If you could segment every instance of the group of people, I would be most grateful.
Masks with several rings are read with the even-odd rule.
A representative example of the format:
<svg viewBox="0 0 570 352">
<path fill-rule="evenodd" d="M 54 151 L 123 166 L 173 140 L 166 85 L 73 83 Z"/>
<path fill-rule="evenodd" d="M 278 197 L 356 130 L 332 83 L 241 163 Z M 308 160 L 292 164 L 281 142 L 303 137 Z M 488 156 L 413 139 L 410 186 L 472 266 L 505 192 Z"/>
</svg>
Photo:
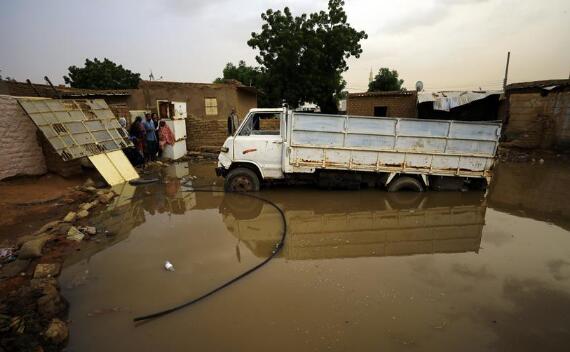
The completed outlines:
<svg viewBox="0 0 570 352">
<path fill-rule="evenodd" d="M 173 145 L 175 141 L 174 134 L 164 120 L 159 120 L 157 113 L 146 113 L 144 119 L 140 116 L 137 116 L 135 120 L 131 125 L 129 129 L 129 137 L 138 152 L 143 159 L 143 162 L 153 161 L 160 157 L 167 145 Z M 126 129 L 126 119 L 122 117 L 118 120 L 122 126 Z"/>
</svg>

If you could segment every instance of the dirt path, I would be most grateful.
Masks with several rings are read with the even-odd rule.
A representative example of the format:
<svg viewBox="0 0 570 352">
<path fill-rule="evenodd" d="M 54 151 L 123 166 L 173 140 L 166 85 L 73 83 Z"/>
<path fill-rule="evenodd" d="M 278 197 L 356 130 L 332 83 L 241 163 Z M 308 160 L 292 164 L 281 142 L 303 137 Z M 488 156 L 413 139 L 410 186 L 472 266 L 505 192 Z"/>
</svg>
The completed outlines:
<svg viewBox="0 0 570 352">
<path fill-rule="evenodd" d="M 72 208 L 75 203 L 82 201 L 83 195 L 73 188 L 83 183 L 88 176 L 84 175 L 79 177 L 66 179 L 54 174 L 48 174 L 40 177 L 29 177 L 0 182 L 0 225 L 0 242 L 13 242 L 20 236 L 35 232 L 46 223 L 61 218 Z"/>
</svg>

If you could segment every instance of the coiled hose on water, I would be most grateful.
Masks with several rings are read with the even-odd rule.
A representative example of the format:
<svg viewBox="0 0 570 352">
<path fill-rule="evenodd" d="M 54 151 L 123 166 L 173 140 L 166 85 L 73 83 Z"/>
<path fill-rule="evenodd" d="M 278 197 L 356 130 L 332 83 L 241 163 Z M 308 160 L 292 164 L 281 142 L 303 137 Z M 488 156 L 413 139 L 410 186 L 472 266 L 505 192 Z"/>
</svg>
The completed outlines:
<svg viewBox="0 0 570 352">
<path fill-rule="evenodd" d="M 270 205 L 278 211 L 281 217 L 283 225 L 283 230 L 281 238 L 272 252 L 272 254 L 260 263 L 239 275 L 219 286 L 202 295 L 187 302 L 165 310 L 143 316 L 135 317 L 132 321 L 137 322 L 158 318 L 194 304 L 206 298 L 238 281 L 243 278 L 264 266 L 276 256 L 283 248 L 287 232 L 287 224 L 284 212 L 280 207 L 270 200 L 266 199 L 254 194 L 239 192 L 232 192 L 232 194 L 257 199 Z M 193 189 L 183 190 L 183 192 L 201 192 L 226 193 L 225 191 L 212 189 L 201 189 L 191 188 Z"/>
</svg>

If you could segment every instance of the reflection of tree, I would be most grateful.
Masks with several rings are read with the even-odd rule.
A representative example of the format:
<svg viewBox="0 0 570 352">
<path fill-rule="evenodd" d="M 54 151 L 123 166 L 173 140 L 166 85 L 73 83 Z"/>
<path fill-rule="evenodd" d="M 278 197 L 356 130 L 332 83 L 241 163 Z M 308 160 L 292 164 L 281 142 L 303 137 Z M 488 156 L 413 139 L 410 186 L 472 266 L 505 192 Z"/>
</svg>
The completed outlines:
<svg viewBox="0 0 570 352">
<path fill-rule="evenodd" d="M 556 289 L 543 282 L 535 280 L 523 280 L 511 278 L 505 281 L 503 288 L 503 297 L 509 301 L 510 305 L 503 310 L 485 307 L 481 309 L 479 317 L 485 325 L 492 327 L 492 331 L 496 334 L 497 340 L 490 346 L 490 350 L 499 351 L 568 351 L 570 339 L 570 294 L 564 291 Z"/>
<path fill-rule="evenodd" d="M 415 194 L 412 199 L 397 199 L 393 196 L 375 192 L 363 196 L 353 192 L 350 197 L 343 197 L 346 202 L 338 202 L 324 200 L 320 202 L 310 201 L 302 196 L 285 197 L 278 203 L 284 208 L 289 229 L 283 255 L 289 259 L 302 259 L 406 255 L 430 253 L 451 253 L 471 251 L 478 252 L 484 223 L 485 211 L 484 199 L 477 193 L 464 196 L 455 197 L 450 194 Z M 259 257 L 267 257 L 281 237 L 281 218 L 275 210 L 263 203 L 244 204 L 240 198 L 226 196 L 220 207 L 227 229 L 248 247 Z M 354 205 L 349 200 L 354 195 Z"/>
</svg>

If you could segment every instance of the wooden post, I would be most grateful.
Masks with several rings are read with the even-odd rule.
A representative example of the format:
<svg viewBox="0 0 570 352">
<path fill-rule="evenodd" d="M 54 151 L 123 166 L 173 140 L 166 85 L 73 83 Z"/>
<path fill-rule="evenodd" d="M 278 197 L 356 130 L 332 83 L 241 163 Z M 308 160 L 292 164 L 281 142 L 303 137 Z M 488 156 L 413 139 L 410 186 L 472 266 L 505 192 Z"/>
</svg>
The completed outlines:
<svg viewBox="0 0 570 352">
<path fill-rule="evenodd" d="M 507 89 L 506 88 L 508 76 L 508 71 L 510 59 L 510 52 L 509 50 L 507 57 L 506 67 L 505 71 L 505 75 L 503 85 L 503 90 Z"/>
</svg>

